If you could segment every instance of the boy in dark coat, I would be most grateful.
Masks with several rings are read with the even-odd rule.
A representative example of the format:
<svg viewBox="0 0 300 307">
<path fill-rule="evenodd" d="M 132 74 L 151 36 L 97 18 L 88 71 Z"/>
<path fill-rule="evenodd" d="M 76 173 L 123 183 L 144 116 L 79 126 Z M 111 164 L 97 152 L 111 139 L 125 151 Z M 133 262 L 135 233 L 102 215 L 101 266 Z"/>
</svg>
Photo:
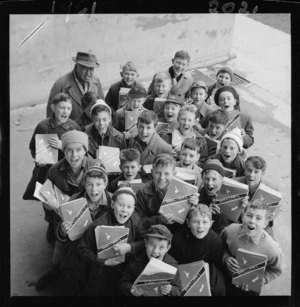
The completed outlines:
<svg viewBox="0 0 300 307">
<path fill-rule="evenodd" d="M 122 70 L 120 74 L 122 78 L 121 80 L 111 85 L 105 97 L 105 102 L 108 104 L 111 109 L 113 114 L 118 110 L 119 96 L 119 92 L 121 88 L 130 88 L 137 85 L 142 86 L 142 85 L 137 82 L 137 78 L 139 77 L 138 71 L 136 66 L 132 61 L 128 61 L 122 68 Z"/>
<path fill-rule="evenodd" d="M 157 224 L 159 225 L 152 225 L 149 229 L 146 234 L 145 240 L 145 249 L 138 254 L 129 262 L 124 271 L 121 278 L 120 283 L 120 289 L 121 293 L 127 296 L 143 296 L 143 290 L 133 287 L 133 284 L 137 278 L 142 272 L 151 258 L 153 257 L 173 266 L 177 268 L 177 262 L 168 253 L 168 251 L 171 247 L 171 243 L 173 235 L 164 225 Z M 170 284 L 165 285 L 161 286 L 161 290 L 164 296 L 180 296 L 180 285 L 178 275 L 176 275 Z"/>
<path fill-rule="evenodd" d="M 142 249 L 145 232 L 138 215 L 135 211 L 136 196 L 132 189 L 128 187 L 122 187 L 115 191 L 112 197 L 112 208 L 96 219 L 86 232 L 84 234 L 78 246 L 78 253 L 90 264 L 91 268 L 87 284 L 82 294 L 90 296 L 95 296 L 120 295 L 119 290 L 118 283 L 126 264 L 129 260 L 131 256 L 138 252 Z M 96 226 L 102 226 L 100 225 L 113 226 L 124 226 L 125 228 L 129 228 L 129 231 L 127 243 L 121 243 L 117 246 L 115 246 L 115 251 L 118 256 L 125 255 L 125 262 L 118 261 L 116 257 L 105 260 L 98 259 L 97 254 L 97 249 L 95 231 Z"/>
<path fill-rule="evenodd" d="M 81 99 L 82 109 L 83 107 L 83 112 L 79 118 L 74 121 L 81 127 L 82 131 L 85 131 L 86 127 L 92 123 L 91 114 L 91 108 L 96 102 L 99 98 L 96 93 L 89 91 L 85 93 Z"/>
<path fill-rule="evenodd" d="M 225 285 L 223 277 L 222 256 L 223 258 L 224 249 L 221 237 L 214 232 L 211 228 L 213 223 L 212 218 L 212 213 L 210 208 L 203 204 L 198 204 L 191 207 L 186 218 L 186 227 L 181 228 L 174 236 L 170 253 L 178 262 L 178 264 L 185 264 L 202 260 L 209 264 L 210 282 L 212 296 L 225 296 Z"/>
<path fill-rule="evenodd" d="M 45 182 L 47 173 L 52 164 L 47 164 L 42 161 L 35 161 L 36 157 L 36 151 L 35 138 L 36 134 L 57 134 L 57 138 L 50 138 L 49 143 L 50 147 L 58 149 L 58 160 L 61 160 L 64 156 L 62 149 L 61 137 L 65 132 L 73 130 L 81 130 L 80 126 L 75 122 L 69 118 L 72 108 L 72 103 L 68 94 L 62 93 L 58 93 L 54 98 L 51 106 L 53 113 L 50 117 L 41 121 L 36 127 L 29 144 L 29 148 L 32 156 L 35 162 L 35 166 L 33 170 L 32 176 L 23 195 L 23 200 L 38 200 L 33 195 L 35 190 L 35 186 L 37 181 L 42 184 Z M 53 213 L 48 210 L 44 206 L 45 215 L 45 219 L 49 224 L 47 232 L 47 239 L 50 243 L 54 241 L 53 224 Z"/>
</svg>

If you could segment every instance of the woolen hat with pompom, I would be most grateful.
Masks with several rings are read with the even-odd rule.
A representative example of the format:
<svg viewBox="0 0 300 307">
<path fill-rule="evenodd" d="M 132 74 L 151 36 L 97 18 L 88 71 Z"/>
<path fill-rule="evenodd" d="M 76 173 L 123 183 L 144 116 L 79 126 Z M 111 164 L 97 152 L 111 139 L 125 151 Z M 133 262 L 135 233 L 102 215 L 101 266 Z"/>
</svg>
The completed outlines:
<svg viewBox="0 0 300 307">
<path fill-rule="evenodd" d="M 221 142 L 221 146 L 224 139 L 228 139 L 229 138 L 235 140 L 238 146 L 239 150 L 239 152 L 242 152 L 243 150 L 243 138 L 241 134 L 241 130 L 237 127 L 232 130 L 228 132 L 222 137 Z"/>
</svg>

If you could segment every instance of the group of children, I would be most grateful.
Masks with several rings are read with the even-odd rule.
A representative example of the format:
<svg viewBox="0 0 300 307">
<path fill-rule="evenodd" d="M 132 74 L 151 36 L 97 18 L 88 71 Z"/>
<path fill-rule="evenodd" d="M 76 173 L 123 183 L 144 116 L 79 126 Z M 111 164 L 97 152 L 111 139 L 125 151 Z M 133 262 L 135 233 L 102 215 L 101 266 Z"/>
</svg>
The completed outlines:
<svg viewBox="0 0 300 307">
<path fill-rule="evenodd" d="M 72 200 L 85 196 L 93 222 L 80 239 L 71 242 L 67 235 L 71 222 L 64 222 L 55 210 L 58 205 L 50 201 L 44 202 L 45 219 L 48 223 L 47 242 L 55 242 L 51 270 L 37 281 L 36 289 L 40 291 L 63 276 L 76 295 L 126 295 L 143 296 L 143 291 L 132 285 L 152 257 L 175 266 L 202 260 L 209 264 L 211 293 L 216 296 L 233 295 L 259 295 L 246 287 L 238 288 L 232 285 L 230 276 L 239 269 L 235 254 L 240 247 L 267 255 L 267 264 L 264 275 L 264 285 L 279 276 L 284 268 L 283 256 L 272 229 L 273 222 L 269 207 L 261 200 L 252 201 L 252 197 L 261 182 L 266 169 L 266 162 L 261 156 L 246 156 L 246 149 L 253 145 L 253 124 L 250 115 L 241 112 L 239 95 L 231 84 L 234 72 L 227 66 L 219 68 L 216 77 L 216 83 L 208 87 L 203 81 L 196 81 L 186 72 L 190 59 L 189 53 L 183 50 L 176 52 L 170 69 L 155 74 L 147 91 L 137 80 L 138 72 L 134 62 L 127 62 L 123 67 L 121 80 L 110 86 L 104 101 L 91 92 L 86 92 L 81 99 L 83 110 L 80 117 L 74 121 L 69 118 L 73 106 L 67 94 L 61 93 L 55 96 L 51 105 L 53 114 L 38 124 L 30 142 L 30 152 L 35 160 L 35 134 L 58 134 L 49 140 L 49 145 L 59 150 L 59 161 L 52 166 L 41 161 L 36 162 L 31 179 L 22 198 L 37 200 L 33 195 L 36 181 L 42 184 L 48 179 Z M 195 170 L 198 192 L 188 197 L 190 208 L 184 224 L 178 224 L 171 213 L 164 214 L 159 211 L 169 186 L 176 174 L 176 167 Z M 249 194 L 242 200 L 243 212 L 237 224 L 223 217 L 215 201 L 222 186 L 226 168 L 236 171 L 234 179 L 249 186 Z M 116 256 L 125 255 L 125 262 L 120 262 L 116 257 L 104 261 L 97 258 L 95 228 L 100 225 L 115 226 L 124 226 L 129 229 L 128 241 L 115 247 Z M 98 159 L 97 149 L 100 145 L 120 148 L 120 174 L 114 175 L 108 173 L 102 161 Z M 173 281 L 160 289 L 164 296 L 181 296 L 180 279 L 177 274 Z M 125 111 L 137 112 L 136 135 L 129 134 L 125 126 Z M 227 129 L 230 112 L 239 111 L 241 128 Z M 126 105 L 118 109 L 119 91 L 123 87 L 129 88 Z M 210 155 L 207 143 L 208 139 L 219 141 L 218 151 Z M 135 179 L 140 179 L 143 184 L 135 193 L 129 184 Z M 163 108 L 155 112 L 155 98 L 165 98 Z M 165 127 L 159 131 L 159 123 L 166 123 Z M 147 172 L 145 166 L 151 165 L 151 173 Z"/>
</svg>

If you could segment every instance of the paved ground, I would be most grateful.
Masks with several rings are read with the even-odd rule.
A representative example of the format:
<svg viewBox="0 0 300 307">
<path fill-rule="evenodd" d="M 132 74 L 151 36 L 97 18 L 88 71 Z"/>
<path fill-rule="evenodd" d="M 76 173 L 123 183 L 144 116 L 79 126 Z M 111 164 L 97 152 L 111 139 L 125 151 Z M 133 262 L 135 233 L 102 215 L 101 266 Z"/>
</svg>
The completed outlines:
<svg viewBox="0 0 300 307">
<path fill-rule="evenodd" d="M 244 16 L 237 16 L 235 23 L 235 32 L 233 40 L 233 50 L 237 57 L 229 62 L 237 74 L 251 82 L 238 87 L 243 100 L 241 107 L 243 111 L 247 112 L 253 117 L 255 130 L 254 135 L 256 143 L 248 150 L 247 155 L 261 154 L 267 161 L 266 179 L 271 180 L 278 185 L 283 195 L 281 212 L 274 223 L 275 237 L 281 246 L 286 258 L 286 268 L 283 274 L 276 280 L 264 287 L 262 294 L 266 296 L 290 295 L 291 291 L 291 153 L 290 108 L 290 79 L 289 42 L 290 36 L 280 31 L 271 28 Z M 37 292 L 34 287 L 34 282 L 50 268 L 53 246 L 47 243 L 45 239 L 46 224 L 43 220 L 43 210 L 40 202 L 22 201 L 22 195 L 30 177 L 33 166 L 28 148 L 28 144 L 37 123 L 45 116 L 45 104 L 34 106 L 10 111 L 10 167 L 12 175 L 10 184 L 11 190 L 11 213 L 10 217 L 11 233 L 11 296 L 42 296 L 67 295 L 60 291 L 59 285 Z M 209 80 L 219 66 L 215 65 L 204 69 L 195 67 L 193 71 L 195 79 L 202 78 Z M 285 57 L 278 59 L 279 54 L 285 53 Z M 151 76 L 142 81 L 148 84 Z M 255 38 L 260 44 L 251 44 Z M 279 75 L 282 83 L 277 82 Z"/>
</svg>

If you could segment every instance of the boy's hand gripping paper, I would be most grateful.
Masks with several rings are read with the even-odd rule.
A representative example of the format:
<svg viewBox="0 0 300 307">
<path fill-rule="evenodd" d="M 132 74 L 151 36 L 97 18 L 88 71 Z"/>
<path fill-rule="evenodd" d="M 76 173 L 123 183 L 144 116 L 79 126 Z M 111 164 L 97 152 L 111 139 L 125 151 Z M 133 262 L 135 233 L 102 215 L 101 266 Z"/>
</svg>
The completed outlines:
<svg viewBox="0 0 300 307">
<path fill-rule="evenodd" d="M 152 257 L 142 272 L 138 277 L 133 284 L 136 288 L 144 290 L 144 296 L 161 296 L 163 295 L 161 291 L 161 286 L 166 285 L 171 283 L 174 278 L 178 269 L 162 261 Z"/>
<path fill-rule="evenodd" d="M 202 260 L 200 261 L 194 262 L 186 264 L 179 265 L 178 267 L 181 284 L 181 296 L 211 296 L 210 284 L 209 275 L 209 265 Z"/>
<path fill-rule="evenodd" d="M 136 111 L 129 111 L 125 110 L 125 130 L 130 133 L 131 136 L 134 137 L 138 135 L 137 124 L 138 117 L 140 114 L 140 112 Z"/>
<path fill-rule="evenodd" d="M 184 139 L 180 132 L 178 131 L 180 130 L 175 129 L 172 134 L 172 146 L 174 150 L 178 150 L 179 151 L 184 140 Z"/>
<path fill-rule="evenodd" d="M 133 191 L 136 193 L 138 189 L 142 187 L 144 184 L 141 179 L 135 179 L 131 181 L 118 181 L 118 187 L 123 184 L 129 184 Z"/>
<path fill-rule="evenodd" d="M 242 206 L 241 202 L 243 198 L 247 195 L 249 190 L 248 185 L 237 182 L 235 180 L 225 177 L 223 179 L 223 183 L 218 196 L 214 203 L 219 205 L 220 209 L 220 213 L 232 221 L 237 222 L 242 210 Z"/>
<path fill-rule="evenodd" d="M 207 144 L 208 156 L 209 157 L 210 157 L 214 155 L 219 153 L 220 149 L 220 141 L 211 139 L 206 133 L 204 136 Z"/>
<path fill-rule="evenodd" d="M 227 112 L 229 120 L 228 121 L 225 128 L 227 132 L 230 131 L 236 127 L 240 128 L 241 130 L 241 125 L 239 111 L 237 110 L 233 110 L 235 111 Z"/>
<path fill-rule="evenodd" d="M 121 87 L 119 91 L 119 98 L 118 105 L 118 109 L 122 107 L 128 103 L 128 97 L 127 95 L 130 89 L 131 88 L 127 88 Z"/>
<path fill-rule="evenodd" d="M 258 199 L 263 201 L 267 203 L 270 209 L 270 214 L 274 214 L 278 213 L 279 205 L 280 202 L 282 198 L 282 194 L 279 192 L 261 183 L 260 183 L 252 199 L 253 200 Z"/>
<path fill-rule="evenodd" d="M 259 293 L 261 290 L 263 279 L 265 269 L 267 261 L 267 256 L 262 254 L 255 253 L 241 248 L 237 250 L 236 258 L 239 264 L 240 270 L 236 273 L 233 274 L 232 279 L 232 283 L 235 285 L 240 285 L 245 284 L 248 286 L 248 290 L 251 290 Z"/>
<path fill-rule="evenodd" d="M 187 168 L 177 167 L 175 169 L 176 173 L 175 177 L 188 183 L 194 185 L 197 179 L 197 174 L 195 170 Z"/>
<path fill-rule="evenodd" d="M 121 173 L 120 167 L 120 159 L 119 157 L 120 153 L 120 149 L 115 147 L 105 146 L 99 146 L 98 150 L 98 154 L 97 158 L 101 160 L 104 165 L 107 172 L 109 174 Z"/>
<path fill-rule="evenodd" d="M 127 243 L 129 231 L 129 228 L 125 228 L 124 226 L 97 226 L 95 229 L 95 233 L 97 248 L 97 254 L 98 258 L 104 260 L 117 257 L 120 262 L 125 262 L 125 255 L 117 256 L 114 250 L 115 246 L 122 243 Z"/>
<path fill-rule="evenodd" d="M 60 205 L 60 210 L 62 215 L 63 221 L 71 221 L 71 227 L 67 233 L 70 240 L 73 241 L 81 237 L 85 231 L 92 224 L 92 220 L 86 198 L 81 198 L 74 200 Z"/>
<path fill-rule="evenodd" d="M 158 134 L 163 130 L 169 128 L 170 124 L 168 123 L 162 122 L 158 122 L 156 127 L 155 130 L 156 128 L 156 133 Z"/>
<path fill-rule="evenodd" d="M 58 138 L 57 134 L 36 134 L 35 136 L 36 156 L 36 162 L 41 162 L 49 164 L 53 164 L 57 162 L 58 160 L 58 149 L 54 148 L 52 148 L 48 142 L 49 137 L 50 138 Z"/>
<path fill-rule="evenodd" d="M 191 205 L 188 202 L 188 198 L 192 195 L 197 193 L 198 189 L 197 187 L 175 177 L 174 177 L 171 182 L 169 186 L 158 213 L 165 214 L 172 213 L 175 221 L 181 224 L 185 222 L 186 217 Z"/>
<path fill-rule="evenodd" d="M 159 118 L 161 114 L 162 115 L 163 115 L 165 102 L 166 100 L 166 98 L 160 98 L 158 97 L 154 99 L 153 107 L 153 111 L 158 115 Z"/>
</svg>

